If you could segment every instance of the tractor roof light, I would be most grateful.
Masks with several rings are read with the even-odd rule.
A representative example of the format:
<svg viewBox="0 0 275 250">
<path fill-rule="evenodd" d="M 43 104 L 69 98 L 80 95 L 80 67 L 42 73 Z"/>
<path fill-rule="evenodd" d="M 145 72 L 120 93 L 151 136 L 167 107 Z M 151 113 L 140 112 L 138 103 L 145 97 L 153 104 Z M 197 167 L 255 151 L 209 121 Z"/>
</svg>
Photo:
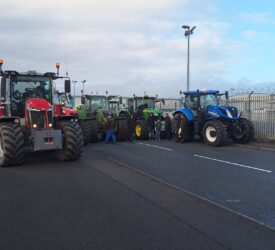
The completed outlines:
<svg viewBox="0 0 275 250">
<path fill-rule="evenodd" d="M 58 63 L 56 63 L 57 75 L 59 75 L 60 64 Z"/>
<path fill-rule="evenodd" d="M 0 59 L 0 73 L 2 70 L 2 66 L 4 62 L 3 59 Z"/>
</svg>

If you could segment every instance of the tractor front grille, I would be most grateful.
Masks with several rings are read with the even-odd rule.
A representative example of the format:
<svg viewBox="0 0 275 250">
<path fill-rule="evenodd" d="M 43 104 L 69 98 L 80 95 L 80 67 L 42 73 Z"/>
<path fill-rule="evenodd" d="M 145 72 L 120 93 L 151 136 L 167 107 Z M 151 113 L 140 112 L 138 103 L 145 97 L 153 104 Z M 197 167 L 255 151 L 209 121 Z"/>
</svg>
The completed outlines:
<svg viewBox="0 0 275 250">
<path fill-rule="evenodd" d="M 45 128 L 46 120 L 46 112 L 44 111 L 36 111 L 32 110 L 31 112 L 30 110 L 31 120 L 31 126 L 33 127 L 34 124 L 36 124 L 36 128 L 38 129 Z"/>
</svg>

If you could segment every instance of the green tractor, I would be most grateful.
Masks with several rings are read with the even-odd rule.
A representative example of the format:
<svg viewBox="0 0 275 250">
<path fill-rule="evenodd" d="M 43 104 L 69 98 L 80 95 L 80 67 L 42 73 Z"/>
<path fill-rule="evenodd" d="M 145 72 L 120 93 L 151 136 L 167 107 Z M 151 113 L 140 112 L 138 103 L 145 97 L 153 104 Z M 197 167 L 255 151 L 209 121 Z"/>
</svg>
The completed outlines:
<svg viewBox="0 0 275 250">
<path fill-rule="evenodd" d="M 99 138 L 103 138 L 105 134 L 105 125 L 108 114 L 112 114 L 115 120 L 117 140 L 122 141 L 128 140 L 129 135 L 128 130 L 127 121 L 126 117 L 119 116 L 115 110 L 111 109 L 109 99 L 107 96 L 101 95 L 84 95 L 81 99 L 81 105 L 77 106 L 78 116 L 79 120 L 86 119 L 90 120 L 93 128 L 93 132 L 90 141 L 93 142 L 97 142 Z"/>
<path fill-rule="evenodd" d="M 149 138 L 149 131 L 148 127 L 147 120 L 151 112 L 153 115 L 155 120 L 160 117 L 162 121 L 163 119 L 163 113 L 160 109 L 156 109 L 156 104 L 157 102 L 161 102 L 165 103 L 163 99 L 159 99 L 155 97 L 151 97 L 147 96 L 141 97 L 134 96 L 133 98 L 129 98 L 128 103 L 128 107 L 129 111 L 127 112 L 122 111 L 123 115 L 127 115 L 127 113 L 131 115 L 134 115 L 136 121 L 135 122 L 135 138 L 141 140 L 148 140 Z"/>
</svg>

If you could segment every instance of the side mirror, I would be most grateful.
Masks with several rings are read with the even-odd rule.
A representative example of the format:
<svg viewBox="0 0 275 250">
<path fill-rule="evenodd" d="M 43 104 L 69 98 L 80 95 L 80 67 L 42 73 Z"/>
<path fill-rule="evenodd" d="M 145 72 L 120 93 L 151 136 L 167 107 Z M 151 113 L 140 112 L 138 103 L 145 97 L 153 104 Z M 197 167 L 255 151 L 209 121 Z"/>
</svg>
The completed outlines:
<svg viewBox="0 0 275 250">
<path fill-rule="evenodd" d="M 229 99 L 229 95 L 228 91 L 225 91 L 225 97 L 227 101 Z"/>
<path fill-rule="evenodd" d="M 191 102 L 194 102 L 194 95 L 190 95 L 190 98 Z"/>
<path fill-rule="evenodd" d="M 120 104 L 124 103 L 122 101 L 122 97 L 119 97 L 119 104 Z"/>
<path fill-rule="evenodd" d="M 166 100 L 162 99 L 162 104 L 165 105 L 165 101 Z"/>
<path fill-rule="evenodd" d="M 71 81 L 69 80 L 65 80 L 64 84 L 64 88 L 66 93 L 71 93 Z"/>
<path fill-rule="evenodd" d="M 6 95 L 6 82 L 4 77 L 2 77 L 1 80 L 1 101 L 5 101 Z"/>
<path fill-rule="evenodd" d="M 83 96 L 81 96 L 81 104 L 83 104 L 84 106 L 85 102 L 85 97 Z"/>
</svg>

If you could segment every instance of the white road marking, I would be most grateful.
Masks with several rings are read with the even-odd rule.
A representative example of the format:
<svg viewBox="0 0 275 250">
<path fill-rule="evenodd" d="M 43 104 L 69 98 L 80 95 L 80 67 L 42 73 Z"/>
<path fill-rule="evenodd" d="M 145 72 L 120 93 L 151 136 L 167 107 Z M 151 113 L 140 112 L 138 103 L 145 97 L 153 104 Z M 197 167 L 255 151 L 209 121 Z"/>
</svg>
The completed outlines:
<svg viewBox="0 0 275 250">
<path fill-rule="evenodd" d="M 140 145 L 144 145 L 150 147 L 152 147 L 160 149 L 169 151 L 173 151 L 173 149 L 162 147 L 149 144 L 143 143 L 139 143 Z"/>
<path fill-rule="evenodd" d="M 219 162 L 228 164 L 237 166 L 241 167 L 255 170 L 269 173 L 273 173 L 271 172 L 273 171 L 264 169 L 257 168 L 250 166 L 236 163 L 222 160 L 217 159 L 204 156 L 194 154 L 195 157 L 197 157 L 205 159 Z"/>
</svg>

